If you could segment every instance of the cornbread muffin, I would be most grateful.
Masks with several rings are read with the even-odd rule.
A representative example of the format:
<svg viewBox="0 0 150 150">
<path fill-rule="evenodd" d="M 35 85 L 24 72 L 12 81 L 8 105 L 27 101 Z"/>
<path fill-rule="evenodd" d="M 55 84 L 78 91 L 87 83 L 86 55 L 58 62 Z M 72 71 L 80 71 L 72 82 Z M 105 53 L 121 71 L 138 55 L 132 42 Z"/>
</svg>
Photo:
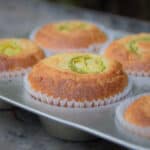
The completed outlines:
<svg viewBox="0 0 150 150">
<path fill-rule="evenodd" d="M 115 41 L 108 47 L 105 53 L 105 55 L 118 61 L 122 64 L 124 69 L 130 74 L 134 73 L 138 75 L 138 74 L 141 75 L 142 73 L 147 76 L 148 75 L 149 77 L 150 73 L 150 34 L 146 33 L 140 33 L 142 34 L 137 34 L 128 36 Z"/>
<path fill-rule="evenodd" d="M 142 96 L 140 97 L 136 100 L 130 105 L 129 106 L 125 111 L 124 116 L 125 120 L 130 123 L 138 126 L 145 127 L 150 127 L 150 95 L 144 95 L 146 96 Z"/>
<path fill-rule="evenodd" d="M 45 25 L 39 29 L 38 29 L 33 38 L 34 41 L 42 48 L 46 49 L 50 51 L 56 52 L 75 51 L 83 51 L 88 48 L 92 46 L 102 45 L 105 41 L 106 43 L 107 38 L 106 34 L 93 24 L 81 21 L 73 20 L 71 21 L 67 21 L 54 23 L 50 23 Z"/>
<path fill-rule="evenodd" d="M 124 127 L 122 128 L 129 130 L 127 131 L 131 131 L 131 135 L 133 133 L 146 137 L 150 137 L 150 93 L 144 93 L 144 94 L 133 97 L 128 98 L 128 99 L 119 105 L 116 111 L 116 117 L 119 124 L 116 125 L 120 125 L 117 127 Z"/>
<path fill-rule="evenodd" d="M 0 39 L 0 74 L 1 76 L 5 74 L 6 75 L 8 75 L 8 73 L 16 72 L 17 71 L 21 71 L 22 69 L 26 69 L 32 66 L 37 63 L 37 62 L 43 58 L 44 58 L 44 54 L 34 43 L 29 40 L 25 39 L 17 39 L 13 38 L 11 39 Z"/>
<path fill-rule="evenodd" d="M 28 85 L 27 89 L 31 89 L 29 91 L 32 96 L 39 99 L 35 92 L 39 92 L 45 94 L 49 97 L 52 97 L 58 100 L 57 98 L 64 99 L 68 101 L 85 102 L 86 101 L 90 102 L 97 101 L 104 101 L 124 91 L 128 85 L 128 79 L 127 75 L 123 71 L 121 65 L 115 61 L 112 61 L 106 58 L 101 56 L 88 53 L 68 53 L 62 54 L 52 56 L 41 61 L 34 66 L 32 70 L 27 77 Z M 35 91 L 32 93 L 31 91 Z"/>
</svg>

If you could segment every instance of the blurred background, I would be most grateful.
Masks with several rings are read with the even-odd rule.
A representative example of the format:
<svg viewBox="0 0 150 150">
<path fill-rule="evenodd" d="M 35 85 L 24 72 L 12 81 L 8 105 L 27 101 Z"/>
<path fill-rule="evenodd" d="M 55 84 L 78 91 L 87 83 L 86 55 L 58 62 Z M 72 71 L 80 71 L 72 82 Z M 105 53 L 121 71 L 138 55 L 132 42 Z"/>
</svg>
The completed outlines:
<svg viewBox="0 0 150 150">
<path fill-rule="evenodd" d="M 50 1 L 58 3 L 61 3 L 67 5 L 71 5 L 80 7 L 84 8 L 88 8 L 97 10 L 111 13 L 123 16 L 126 16 L 135 18 L 145 20 L 150 20 L 150 0 L 48 0 Z"/>
<path fill-rule="evenodd" d="M 101 23 L 104 26 L 115 30 L 119 30 L 136 33 L 139 32 L 150 32 L 149 22 L 150 20 L 150 12 L 149 14 L 150 6 L 150 0 L 0 0 L 0 37 L 15 37 L 13 36 L 22 37 L 27 37 L 32 30 L 36 27 L 40 26 L 42 24 L 52 21 L 70 19 L 83 19 L 97 23 Z M 126 16 L 126 18 L 118 17 L 119 16 Z M 87 9 L 77 9 L 78 7 L 83 8 Z M 134 18 L 133 20 L 127 18 L 127 17 Z M 137 21 L 136 19 L 144 21 Z M 74 7 L 71 6 L 76 6 Z"/>
</svg>

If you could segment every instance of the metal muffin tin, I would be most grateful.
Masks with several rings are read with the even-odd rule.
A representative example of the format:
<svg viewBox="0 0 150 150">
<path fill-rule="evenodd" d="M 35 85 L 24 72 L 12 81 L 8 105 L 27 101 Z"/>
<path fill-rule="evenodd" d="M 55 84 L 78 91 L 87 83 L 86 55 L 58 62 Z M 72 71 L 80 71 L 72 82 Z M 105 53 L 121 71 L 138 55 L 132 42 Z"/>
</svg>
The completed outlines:
<svg viewBox="0 0 150 150">
<path fill-rule="evenodd" d="M 34 113 L 40 116 L 41 120 L 46 127 L 49 133 L 53 135 L 54 136 L 62 138 L 69 140 L 86 140 L 95 138 L 96 137 L 91 137 L 89 134 L 106 139 L 115 143 L 116 143 L 120 144 L 129 148 L 137 149 L 150 149 L 150 144 L 149 139 L 142 138 L 135 135 L 132 138 L 132 135 L 128 136 L 128 134 L 123 134 L 117 126 L 115 122 L 115 110 L 119 103 L 114 104 L 99 108 L 91 108 L 85 109 L 75 108 L 77 109 L 69 108 L 63 108 L 54 106 L 50 106 L 37 101 L 33 100 L 24 89 L 23 82 L 22 78 L 18 78 L 17 80 L 13 81 L 0 81 L 0 99 L 4 100 L 4 101 L 24 109 Z M 83 131 L 85 132 L 80 132 Z"/>
<path fill-rule="evenodd" d="M 146 150 L 150 149 L 150 140 L 136 135 L 134 135 L 122 128 L 117 126 L 115 116 L 116 107 L 120 104 L 118 103 L 112 104 L 104 107 L 98 108 L 81 109 L 79 108 L 74 109 L 72 108 L 62 108 L 54 106 L 50 106 L 34 100 L 31 98 L 25 90 L 23 84 L 23 78 L 19 78 L 14 81 L 0 81 L 0 100 L 19 107 L 29 111 L 38 115 L 42 123 L 46 129 L 48 133 L 49 133 L 53 136 L 65 139 L 67 140 L 80 141 L 90 140 L 95 138 L 100 137 L 127 147 L 132 149 L 141 150 L 141 149 Z M 135 83 L 139 84 L 133 86 L 133 95 L 139 94 L 145 92 L 149 92 L 150 88 L 150 78 L 144 79 L 140 78 L 134 79 Z M 115 34 L 114 39 L 124 35 L 129 33 L 117 32 L 112 30 L 112 34 Z"/>
<path fill-rule="evenodd" d="M 74 128 L 65 124 L 61 124 L 56 121 L 52 121 L 47 118 L 41 117 L 40 116 L 40 120 L 43 125 L 48 133 L 52 136 L 65 140 L 74 141 L 78 142 L 79 141 L 87 141 L 96 139 L 97 137 L 90 134 L 84 131 L 80 130 L 76 128 Z"/>
</svg>

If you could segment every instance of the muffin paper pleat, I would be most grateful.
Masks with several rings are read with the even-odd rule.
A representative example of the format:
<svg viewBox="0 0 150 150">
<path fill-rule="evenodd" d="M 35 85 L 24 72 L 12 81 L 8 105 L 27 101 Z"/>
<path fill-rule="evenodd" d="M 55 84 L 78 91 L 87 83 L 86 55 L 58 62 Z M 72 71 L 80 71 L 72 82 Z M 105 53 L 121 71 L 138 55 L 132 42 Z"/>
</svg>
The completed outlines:
<svg viewBox="0 0 150 150">
<path fill-rule="evenodd" d="M 10 80 L 26 75 L 31 69 L 31 67 L 27 67 L 29 68 L 19 69 L 21 70 L 10 71 L 6 71 L 0 72 L 0 80 Z"/>
<path fill-rule="evenodd" d="M 103 99 L 99 99 L 95 100 L 94 99 L 89 101 L 88 100 L 86 101 L 78 102 L 75 100 L 70 100 L 58 98 L 54 98 L 53 96 L 49 96 L 44 93 L 42 93 L 33 89 L 30 84 L 28 80 L 28 75 L 26 75 L 24 79 L 25 84 L 25 88 L 30 95 L 36 100 L 38 100 L 44 103 L 46 103 L 52 105 L 63 107 L 76 108 L 85 108 L 98 107 L 103 106 L 117 102 L 126 98 L 131 94 L 132 88 L 132 82 L 129 78 L 128 86 L 121 92 L 115 95 L 108 98 Z"/>
<path fill-rule="evenodd" d="M 141 94 L 137 96 L 129 98 L 118 106 L 116 110 L 116 120 L 117 120 L 116 122 L 118 126 L 122 126 L 123 128 L 127 129 L 127 131 L 140 135 L 146 137 L 150 138 L 150 127 L 143 127 L 137 126 L 128 122 L 124 119 L 124 113 L 127 107 L 140 97 L 146 95 L 150 95 L 150 93 L 143 93 L 145 94 Z"/>
<path fill-rule="evenodd" d="M 130 75 L 138 77 L 150 77 L 150 71 L 148 72 L 143 71 L 141 70 L 140 72 L 128 70 L 126 72 Z"/>
</svg>

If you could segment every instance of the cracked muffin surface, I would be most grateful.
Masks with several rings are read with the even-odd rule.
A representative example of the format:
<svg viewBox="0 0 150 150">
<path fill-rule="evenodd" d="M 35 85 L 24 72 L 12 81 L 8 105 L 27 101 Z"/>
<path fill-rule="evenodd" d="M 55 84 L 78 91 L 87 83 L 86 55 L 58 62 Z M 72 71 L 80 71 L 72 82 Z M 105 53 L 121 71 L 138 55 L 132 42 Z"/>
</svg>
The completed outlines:
<svg viewBox="0 0 150 150">
<path fill-rule="evenodd" d="M 28 74 L 28 80 L 32 88 L 35 90 L 53 97 L 56 98 L 58 97 L 64 99 L 80 101 L 89 101 L 108 98 L 123 91 L 128 84 L 128 78 L 122 69 L 121 64 L 115 61 L 110 60 L 105 57 L 88 53 L 66 53 L 52 56 L 41 61 L 33 67 L 32 71 Z"/>
</svg>

